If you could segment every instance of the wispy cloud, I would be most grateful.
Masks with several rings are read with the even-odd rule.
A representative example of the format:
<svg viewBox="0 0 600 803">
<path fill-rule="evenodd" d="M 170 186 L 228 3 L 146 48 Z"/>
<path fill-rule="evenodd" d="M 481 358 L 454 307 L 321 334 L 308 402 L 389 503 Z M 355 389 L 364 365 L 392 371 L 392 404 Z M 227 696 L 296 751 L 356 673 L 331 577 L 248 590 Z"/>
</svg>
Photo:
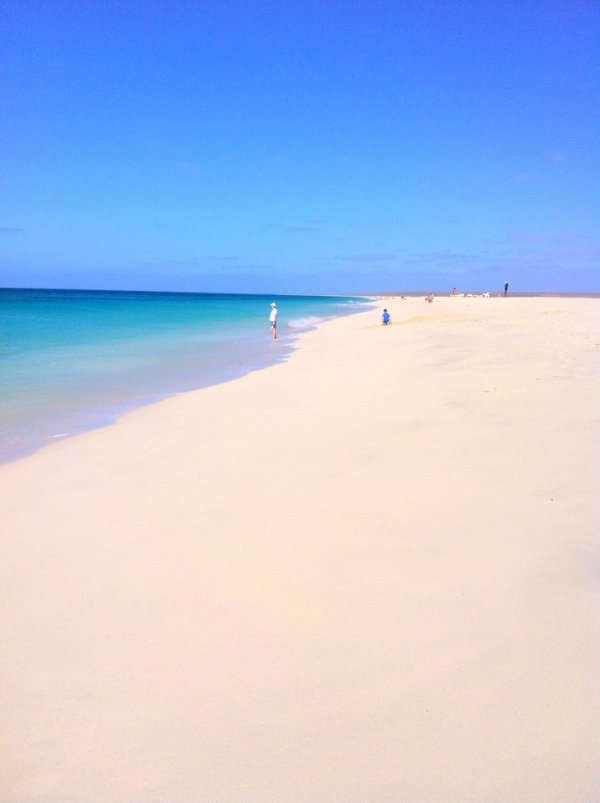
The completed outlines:
<svg viewBox="0 0 600 803">
<path fill-rule="evenodd" d="M 292 224 L 272 223 L 268 224 L 267 229 L 294 234 L 307 235 L 317 234 L 323 231 L 323 221 L 318 220 L 314 220 L 303 223 Z"/>
<path fill-rule="evenodd" d="M 137 270 L 152 271 L 166 275 L 202 275 L 214 273 L 235 273 L 255 270 L 260 271 L 273 269 L 273 265 L 269 263 L 259 263 L 245 262 L 235 255 L 216 255 L 214 256 L 201 256 L 196 258 L 149 261 L 138 263 Z"/>
<path fill-rule="evenodd" d="M 558 150 L 553 151 L 546 154 L 547 160 L 551 162 L 556 164 L 560 163 L 564 163 L 569 158 L 565 152 Z"/>
<path fill-rule="evenodd" d="M 139 264 L 142 267 L 165 268 L 178 268 L 201 267 L 220 262 L 229 262 L 237 260 L 238 257 L 230 255 L 218 255 L 212 256 L 208 255 L 189 259 L 173 259 L 167 260 L 145 261 Z"/>
<path fill-rule="evenodd" d="M 546 248 L 534 249 L 526 253 L 518 255 L 521 261 L 528 261 L 533 263 L 554 264 L 560 264 L 566 267 L 570 264 L 580 264 L 583 262 L 595 261 L 596 263 L 600 257 L 600 243 L 599 245 L 580 248 Z"/>
<path fill-rule="evenodd" d="M 403 262 L 408 264 L 431 265 L 453 265 L 466 262 L 470 263 L 478 261 L 482 258 L 480 254 L 457 252 L 450 249 L 441 249 L 433 251 L 409 254 L 403 258 Z"/>
<path fill-rule="evenodd" d="M 509 183 L 518 186 L 527 186 L 532 184 L 536 182 L 536 176 L 530 172 L 523 171 L 512 175 L 509 178 Z"/>
<path fill-rule="evenodd" d="M 356 262 L 380 262 L 397 260 L 399 255 L 395 252 L 366 252 L 363 253 L 340 255 L 336 259 L 347 261 Z"/>
<path fill-rule="evenodd" d="M 549 245 L 562 244 L 568 242 L 573 242 L 583 239 L 577 232 L 566 231 L 564 232 L 553 232 L 549 233 L 539 232 L 513 232 L 504 237 L 486 239 L 484 242 L 495 245 L 538 245 L 542 244 Z"/>
<path fill-rule="evenodd" d="M 519 245 L 538 245 L 543 244 L 550 245 L 563 244 L 567 242 L 573 242 L 577 239 L 577 235 L 572 232 L 563 232 L 565 233 L 545 234 L 539 234 L 525 233 L 515 234 L 508 238 L 508 242 Z"/>
<path fill-rule="evenodd" d="M 298 225 L 296 226 L 288 226 L 284 227 L 285 231 L 292 233 L 303 234 L 311 234 L 316 233 L 320 231 L 319 227 L 312 225 Z"/>
<path fill-rule="evenodd" d="M 188 161 L 182 161 L 177 164 L 177 171 L 182 174 L 190 176 L 195 176 L 202 175 L 206 172 L 202 166 L 196 163 Z"/>
</svg>

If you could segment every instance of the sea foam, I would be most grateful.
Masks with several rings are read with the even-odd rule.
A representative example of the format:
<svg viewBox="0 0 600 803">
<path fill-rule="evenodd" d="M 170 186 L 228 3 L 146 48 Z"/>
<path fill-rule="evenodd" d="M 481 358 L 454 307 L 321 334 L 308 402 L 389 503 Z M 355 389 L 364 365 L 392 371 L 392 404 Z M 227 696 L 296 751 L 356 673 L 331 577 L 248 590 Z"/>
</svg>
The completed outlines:
<svg viewBox="0 0 600 803">
<path fill-rule="evenodd" d="M 297 329 L 307 329 L 312 328 L 326 321 L 331 319 L 331 316 L 326 317 L 312 316 L 305 316 L 307 317 L 295 318 L 290 320 L 287 324 L 288 328 Z"/>
</svg>

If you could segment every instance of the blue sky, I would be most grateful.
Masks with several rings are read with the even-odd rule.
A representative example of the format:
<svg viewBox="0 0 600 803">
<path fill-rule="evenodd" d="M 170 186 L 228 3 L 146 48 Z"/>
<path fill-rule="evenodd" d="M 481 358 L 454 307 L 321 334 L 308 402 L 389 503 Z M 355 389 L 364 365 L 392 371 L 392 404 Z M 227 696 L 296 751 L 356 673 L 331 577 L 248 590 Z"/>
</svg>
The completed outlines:
<svg viewBox="0 0 600 803">
<path fill-rule="evenodd" d="M 101 1 L 3 0 L 1 38 L 3 85 L 0 229 L 0 284 L 5 286 L 183 290 L 190 291 L 355 293 L 448 288 L 495 290 L 507 279 L 515 290 L 600 292 L 600 4 L 594 0 L 405 0 L 289 0 Z"/>
</svg>

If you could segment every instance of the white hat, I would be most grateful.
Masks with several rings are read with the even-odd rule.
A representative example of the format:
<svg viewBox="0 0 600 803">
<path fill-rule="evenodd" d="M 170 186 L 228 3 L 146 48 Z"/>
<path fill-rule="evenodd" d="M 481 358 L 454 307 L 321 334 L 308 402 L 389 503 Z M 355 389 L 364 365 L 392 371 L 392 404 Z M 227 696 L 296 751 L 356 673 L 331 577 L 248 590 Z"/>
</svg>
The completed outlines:
<svg viewBox="0 0 600 803">
<path fill-rule="evenodd" d="M 277 306 L 276 305 L 275 301 L 274 303 L 273 301 L 270 306 L 273 307 Z"/>
</svg>

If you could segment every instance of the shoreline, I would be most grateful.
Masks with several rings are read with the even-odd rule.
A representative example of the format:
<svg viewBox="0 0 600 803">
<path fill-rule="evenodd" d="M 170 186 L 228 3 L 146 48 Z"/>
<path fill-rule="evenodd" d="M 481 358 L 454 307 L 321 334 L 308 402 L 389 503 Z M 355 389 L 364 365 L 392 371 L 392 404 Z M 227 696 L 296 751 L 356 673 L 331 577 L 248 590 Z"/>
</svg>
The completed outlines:
<svg viewBox="0 0 600 803">
<path fill-rule="evenodd" d="M 154 373 L 143 369 L 145 355 L 141 353 L 131 363 L 133 382 L 117 371 L 111 377 L 107 372 L 103 386 L 96 387 L 85 395 L 80 381 L 73 386 L 71 397 L 52 407 L 52 393 L 57 391 L 50 382 L 45 390 L 50 400 L 50 409 L 41 403 L 36 416 L 20 420 L 16 403 L 1 410 L 13 424 L 5 426 L 0 434 L 0 465 L 24 458 L 59 442 L 86 432 L 114 425 L 119 418 L 142 407 L 155 404 L 175 396 L 228 382 L 286 360 L 296 347 L 298 337 L 320 322 L 356 313 L 349 302 L 346 309 L 334 314 L 314 309 L 314 315 L 291 312 L 287 326 L 282 327 L 275 349 L 271 347 L 271 336 L 267 327 L 249 330 L 248 326 L 235 337 L 210 344 L 202 343 L 181 362 L 181 356 L 172 345 L 172 360 L 156 362 Z M 159 349 L 170 342 L 168 332 L 163 338 L 148 343 L 148 349 Z M 45 398 L 29 377 L 32 386 L 28 397 Z M 65 357 L 60 353 L 49 358 L 58 364 Z M 19 389 L 23 408 L 28 409 L 23 390 Z M 101 369 L 105 355 L 94 355 Z M 124 359 L 128 359 L 127 346 L 120 345 Z M 162 299 L 169 293 L 149 293 Z M 121 292 L 113 294 L 127 297 L 132 294 Z M 178 358 L 180 363 L 176 371 L 173 364 Z M 212 356 L 216 345 L 218 358 Z M 52 291 L 60 294 L 69 291 Z M 74 357 L 67 355 L 67 362 Z"/>
<path fill-rule="evenodd" d="M 388 800 L 492 799 L 588 802 L 598 794 L 597 579 L 594 573 L 600 475 L 597 408 L 600 305 L 593 299 L 441 299 L 431 305 L 415 298 L 391 303 L 392 327 L 380 327 L 378 309 L 336 319 L 304 334 L 289 359 L 238 379 L 167 399 L 122 416 L 112 427 L 84 433 L 0 468 L 7 536 L 0 560 L 6 592 L 2 708 L 8 747 L 3 762 L 7 801 L 196 800 L 227 801 Z"/>
<path fill-rule="evenodd" d="M 64 440 L 98 429 L 114 426 L 119 419 L 141 408 L 154 405 L 178 396 L 233 381 L 256 371 L 261 371 L 287 359 L 299 347 L 298 343 L 304 334 L 321 325 L 320 322 L 303 330 L 293 328 L 280 339 L 286 349 L 285 353 L 268 360 L 264 354 L 259 358 L 255 354 L 255 364 L 250 367 L 240 365 L 234 369 L 222 370 L 221 374 L 199 380 L 199 384 L 189 385 L 189 378 L 186 382 L 128 400 L 101 407 L 92 407 L 80 413 L 86 418 L 70 431 L 38 436 L 34 442 L 10 450 L 5 454 L 0 452 L 0 465 L 8 464 L 33 455 Z M 600 294 L 582 293 L 525 293 L 511 292 L 508 298 L 553 299 L 600 299 Z M 408 291 L 403 294 L 398 292 L 387 294 L 365 294 L 353 296 L 376 305 L 380 301 L 418 299 L 426 297 L 429 291 Z M 480 292 L 462 294 L 460 298 L 468 299 L 484 297 Z M 439 293 L 434 293 L 437 301 L 452 297 L 447 292 Z M 147 291 L 146 295 L 164 295 L 165 291 Z M 130 291 L 96 291 L 105 293 L 126 294 Z M 191 296 L 204 294 L 181 292 L 174 295 Z M 499 298 L 503 295 L 499 292 L 491 294 L 490 299 Z M 352 311 L 338 317 L 344 317 L 361 313 Z M 326 296 L 330 298 L 348 298 L 348 296 Z M 329 322 L 338 316 L 331 318 L 325 318 L 323 322 Z M 27 288 L 0 288 L 21 290 Z M 458 297 L 453 299 L 454 303 L 460 302 Z M 145 291 L 134 291 L 140 295 Z"/>
</svg>

